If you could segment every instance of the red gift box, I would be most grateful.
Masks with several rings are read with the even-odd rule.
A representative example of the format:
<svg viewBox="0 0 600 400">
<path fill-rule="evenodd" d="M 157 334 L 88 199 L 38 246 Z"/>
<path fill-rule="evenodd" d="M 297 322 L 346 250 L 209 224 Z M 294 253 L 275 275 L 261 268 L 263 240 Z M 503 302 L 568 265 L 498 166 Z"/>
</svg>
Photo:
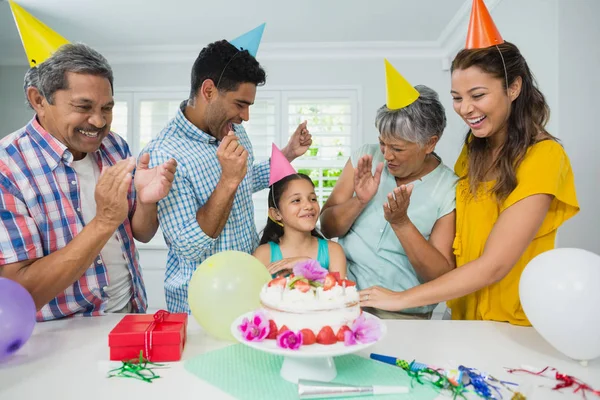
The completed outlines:
<svg viewBox="0 0 600 400">
<path fill-rule="evenodd" d="M 153 362 L 162 362 L 179 361 L 185 345 L 188 313 L 171 313 L 161 310 L 153 315 L 144 314 L 136 315 L 127 315 L 117 324 L 109 334 L 110 360 L 117 361 L 127 361 L 139 358 L 141 351 L 144 358 Z"/>
</svg>

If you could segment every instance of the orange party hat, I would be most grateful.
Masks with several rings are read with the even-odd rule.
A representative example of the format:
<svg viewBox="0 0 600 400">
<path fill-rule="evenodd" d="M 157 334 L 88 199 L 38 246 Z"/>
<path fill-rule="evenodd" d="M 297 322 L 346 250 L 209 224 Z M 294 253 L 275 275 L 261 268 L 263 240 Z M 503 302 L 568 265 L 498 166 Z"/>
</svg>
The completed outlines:
<svg viewBox="0 0 600 400">
<path fill-rule="evenodd" d="M 478 49 L 485 48 L 503 43 L 504 41 L 492 19 L 490 14 L 483 0 L 473 0 L 473 2 L 465 49 Z"/>
</svg>

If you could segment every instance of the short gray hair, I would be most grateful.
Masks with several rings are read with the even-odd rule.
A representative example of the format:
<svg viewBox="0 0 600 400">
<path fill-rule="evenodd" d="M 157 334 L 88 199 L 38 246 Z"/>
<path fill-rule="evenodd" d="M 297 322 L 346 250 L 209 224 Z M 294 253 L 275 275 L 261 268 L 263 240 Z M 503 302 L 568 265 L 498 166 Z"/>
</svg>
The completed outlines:
<svg viewBox="0 0 600 400">
<path fill-rule="evenodd" d="M 34 66 L 27 71 L 24 77 L 24 86 L 23 86 L 26 103 L 29 107 L 29 108 L 34 109 L 28 98 L 27 91 L 29 87 L 33 87 L 38 88 L 39 86 L 39 77 L 38 70 L 36 66 Z"/>
<path fill-rule="evenodd" d="M 103 77 L 109 80 L 113 93 L 113 72 L 107 60 L 99 53 L 85 44 L 78 43 L 76 44 L 66 44 L 62 46 L 46 60 L 37 66 L 38 72 L 38 83 L 37 87 L 40 92 L 49 103 L 53 105 L 53 97 L 56 91 L 68 89 L 67 72 L 93 75 Z"/>
<path fill-rule="evenodd" d="M 439 100 L 439 96 L 435 91 L 424 85 L 418 85 L 414 87 L 420 94 L 419 98 L 414 102 L 408 106 L 397 110 L 391 110 L 385 105 L 380 108 L 377 112 L 375 125 L 383 138 L 398 139 L 417 144 L 424 147 L 433 136 L 441 137 L 446 126 L 446 120 L 445 109 Z"/>
</svg>

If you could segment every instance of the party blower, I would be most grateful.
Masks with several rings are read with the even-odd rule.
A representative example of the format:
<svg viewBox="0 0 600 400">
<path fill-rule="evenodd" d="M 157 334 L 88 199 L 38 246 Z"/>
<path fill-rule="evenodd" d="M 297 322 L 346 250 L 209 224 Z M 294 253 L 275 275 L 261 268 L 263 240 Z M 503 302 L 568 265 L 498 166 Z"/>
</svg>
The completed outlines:
<svg viewBox="0 0 600 400">
<path fill-rule="evenodd" d="M 405 386 L 358 386 L 336 383 L 300 379 L 298 382 L 298 391 L 299 399 L 317 399 L 347 397 L 372 396 L 375 395 L 402 394 L 409 393 L 409 388 Z"/>
</svg>

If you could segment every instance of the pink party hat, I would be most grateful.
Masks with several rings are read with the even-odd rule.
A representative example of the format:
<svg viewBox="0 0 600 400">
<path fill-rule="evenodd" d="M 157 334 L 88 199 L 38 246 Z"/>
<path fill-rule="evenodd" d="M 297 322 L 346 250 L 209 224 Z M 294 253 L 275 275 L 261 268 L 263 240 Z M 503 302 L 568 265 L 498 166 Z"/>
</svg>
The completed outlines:
<svg viewBox="0 0 600 400">
<path fill-rule="evenodd" d="M 272 153 L 270 161 L 270 173 L 269 186 L 290 175 L 293 175 L 297 173 L 286 158 L 278 147 L 273 143 L 272 146 Z"/>
</svg>

